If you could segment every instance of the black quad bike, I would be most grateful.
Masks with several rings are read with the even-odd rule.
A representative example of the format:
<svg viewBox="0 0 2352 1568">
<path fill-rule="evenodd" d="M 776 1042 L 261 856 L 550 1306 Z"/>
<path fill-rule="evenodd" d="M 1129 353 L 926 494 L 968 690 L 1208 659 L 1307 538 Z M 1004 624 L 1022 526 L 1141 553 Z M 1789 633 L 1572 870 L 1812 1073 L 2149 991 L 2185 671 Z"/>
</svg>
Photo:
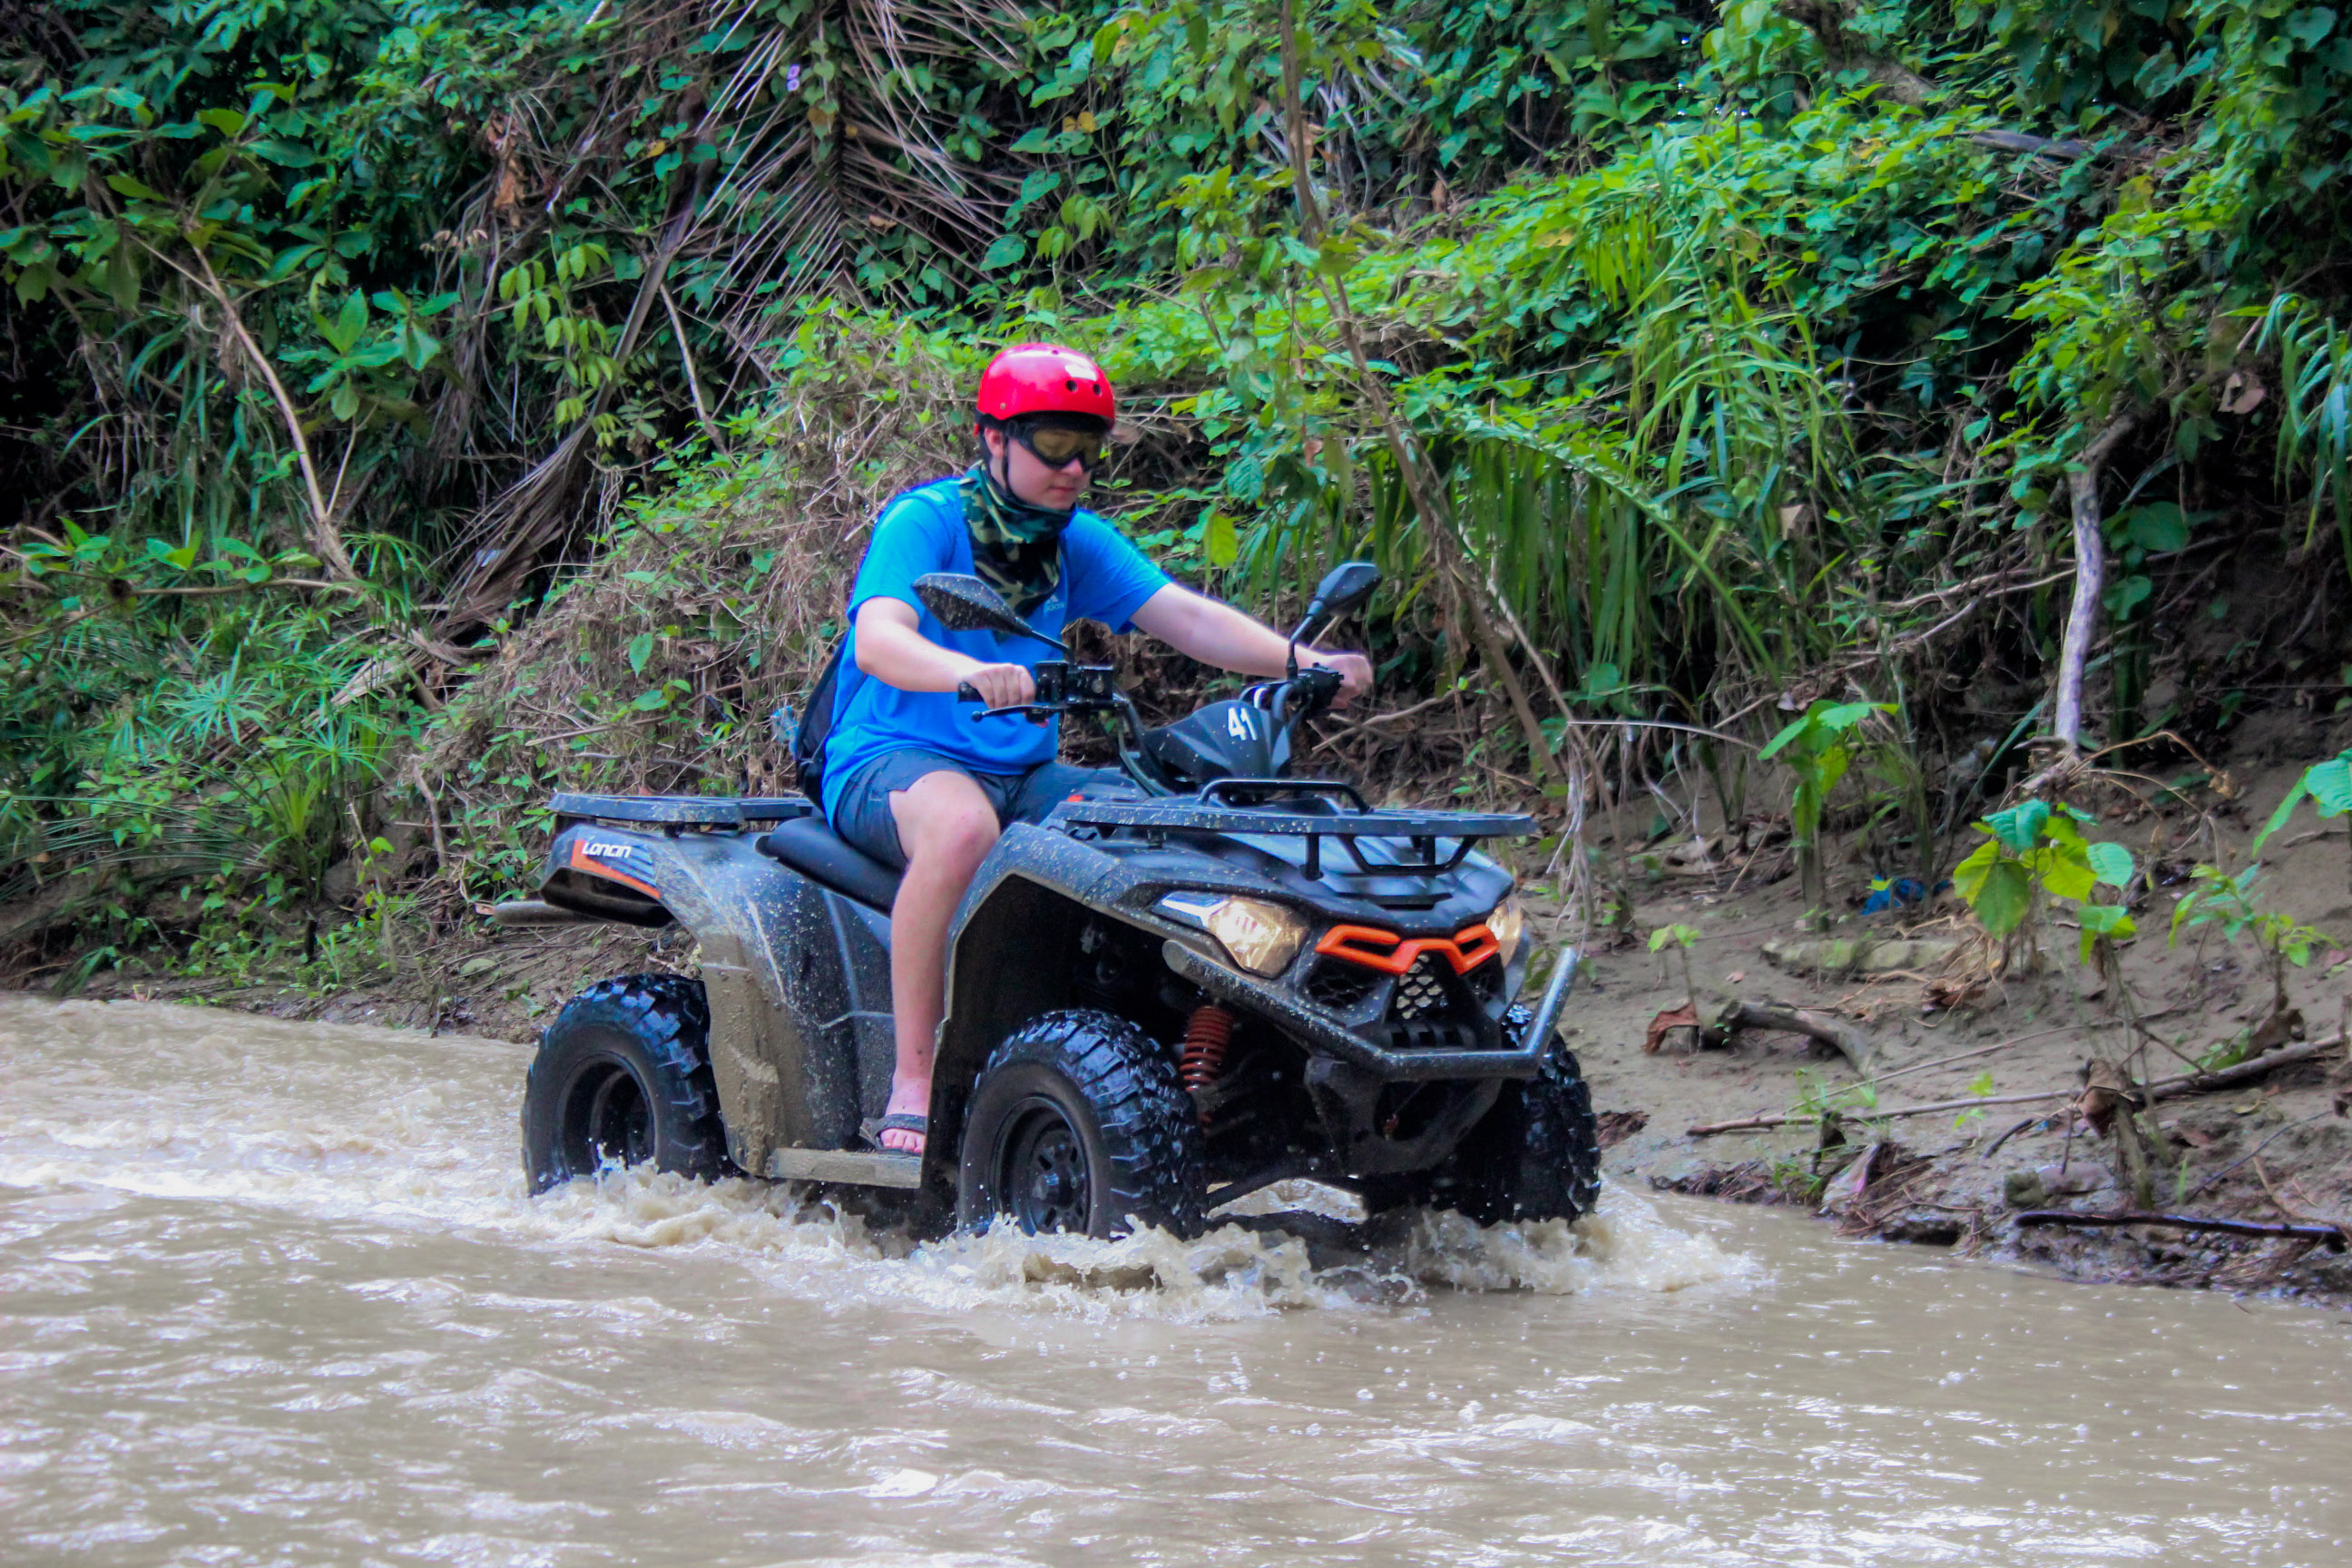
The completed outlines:
<svg viewBox="0 0 2352 1568">
<path fill-rule="evenodd" d="M 1562 947 L 1532 1009 L 1517 1000 L 1531 959 L 1513 879 L 1476 846 L 1535 830 L 1526 816 L 1371 809 L 1349 784 L 1286 777 L 1297 727 L 1338 695 L 1334 671 L 1297 668 L 1295 646 L 1308 626 L 1361 605 L 1379 574 L 1358 562 L 1328 575 L 1296 633 L 1291 676 L 1148 730 L 1107 667 L 1041 662 L 1030 713 L 1108 714 L 1118 727 L 1125 786 L 1073 796 L 1040 825 L 1010 826 L 981 867 L 950 926 L 947 1016 L 938 1037 L 927 1153 L 879 1152 L 860 1132 L 884 1111 L 892 1073 L 888 915 L 899 876 L 835 837 L 811 800 L 555 795 L 555 835 L 536 900 L 499 907 L 507 925 L 604 921 L 686 928 L 698 943 L 699 978 L 644 974 L 601 982 L 568 1004 L 546 1032 L 529 1073 L 523 1119 L 525 1162 L 535 1191 L 618 1163 L 901 1190 L 916 1213 L 976 1228 L 1005 1215 L 1025 1228 L 1110 1236 L 1141 1224 L 1197 1230 L 1211 1210 L 1277 1181 L 1302 1176 L 1353 1190 L 1372 1213 L 1431 1203 L 1484 1222 L 1578 1216 L 1596 1200 L 1599 1146 L 1586 1084 L 1556 1029 L 1579 960 Z M 936 574 L 917 591 L 943 626 L 1042 639 L 978 578 Z"/>
</svg>

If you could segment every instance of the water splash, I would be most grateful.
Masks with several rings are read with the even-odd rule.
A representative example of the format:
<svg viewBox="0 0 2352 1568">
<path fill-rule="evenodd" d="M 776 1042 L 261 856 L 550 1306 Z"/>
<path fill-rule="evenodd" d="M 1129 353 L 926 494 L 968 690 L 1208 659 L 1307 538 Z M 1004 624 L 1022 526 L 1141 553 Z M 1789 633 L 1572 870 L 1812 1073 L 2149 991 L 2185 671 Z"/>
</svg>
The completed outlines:
<svg viewBox="0 0 2352 1568">
<path fill-rule="evenodd" d="M 1011 1226 L 927 1242 L 798 1186 L 735 1180 L 704 1184 L 658 1173 L 624 1170 L 529 1197 L 514 1145 L 523 1047 L 126 1004 L 51 1005 L 0 1000 L 0 1047 L 16 1063 L 26 1102 L 0 1134 L 0 1184 L 40 1190 L 95 1189 L 278 1207 L 398 1230 L 462 1231 L 544 1247 L 692 1248 L 732 1259 L 783 1295 L 956 1314 L 986 1308 L 1103 1320 L 1234 1321 L 1294 1311 L 1382 1311 L 1422 1303 L 1433 1290 L 1572 1294 L 1608 1289 L 1665 1291 L 1752 1274 L 1749 1260 L 1664 1221 L 1644 1199 L 1612 1189 L 1586 1220 L 1479 1226 L 1457 1215 L 1423 1213 L 1332 1237 L 1357 1212 L 1346 1194 L 1295 1183 L 1255 1204 L 1259 1218 L 1226 1222 L 1192 1239 L 1150 1230 L 1115 1240 L 1025 1236 Z M 1274 1205 L 1316 1215 L 1313 1244 L 1262 1217 Z"/>
</svg>

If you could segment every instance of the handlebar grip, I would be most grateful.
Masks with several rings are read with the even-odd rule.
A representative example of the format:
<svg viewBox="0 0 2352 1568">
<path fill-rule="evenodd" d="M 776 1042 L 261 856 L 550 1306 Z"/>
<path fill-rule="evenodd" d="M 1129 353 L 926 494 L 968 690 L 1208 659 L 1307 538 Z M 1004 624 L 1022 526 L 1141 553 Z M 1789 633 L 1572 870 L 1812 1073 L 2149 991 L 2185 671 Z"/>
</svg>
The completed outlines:
<svg viewBox="0 0 2352 1568">
<path fill-rule="evenodd" d="M 956 695 L 959 701 L 965 702 L 984 702 L 983 695 L 970 681 L 961 681 L 958 686 Z"/>
</svg>

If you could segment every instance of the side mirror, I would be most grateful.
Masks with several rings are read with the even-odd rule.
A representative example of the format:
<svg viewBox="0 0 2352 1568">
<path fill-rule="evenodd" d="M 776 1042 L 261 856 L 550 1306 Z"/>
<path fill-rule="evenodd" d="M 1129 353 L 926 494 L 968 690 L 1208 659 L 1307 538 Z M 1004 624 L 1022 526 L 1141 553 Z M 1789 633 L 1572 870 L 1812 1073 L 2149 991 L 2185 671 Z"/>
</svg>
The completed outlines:
<svg viewBox="0 0 2352 1568">
<path fill-rule="evenodd" d="M 1380 584 L 1381 573 L 1371 562 L 1357 561 L 1340 563 L 1327 574 L 1318 585 L 1307 609 L 1307 621 L 1346 616 L 1368 601 Z"/>
<path fill-rule="evenodd" d="M 986 631 L 1003 636 L 1026 636 L 1046 640 L 1030 627 L 993 589 L 975 575 L 935 572 L 917 578 L 913 588 L 927 610 L 949 630 L 960 632 Z"/>
</svg>

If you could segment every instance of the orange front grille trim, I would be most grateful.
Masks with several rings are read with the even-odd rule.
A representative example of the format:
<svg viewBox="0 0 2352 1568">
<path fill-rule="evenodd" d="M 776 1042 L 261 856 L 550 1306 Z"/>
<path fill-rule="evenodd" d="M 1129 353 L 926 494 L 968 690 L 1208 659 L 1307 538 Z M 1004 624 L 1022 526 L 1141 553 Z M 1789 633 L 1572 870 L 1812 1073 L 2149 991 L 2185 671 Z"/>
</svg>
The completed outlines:
<svg viewBox="0 0 2352 1568">
<path fill-rule="evenodd" d="M 1318 942 L 1316 951 L 1322 955 L 1343 959 L 1391 975 L 1403 976 L 1424 952 L 1443 954 L 1456 973 L 1465 973 L 1499 954 L 1499 943 L 1484 921 L 1457 932 L 1454 937 L 1402 938 L 1394 932 L 1361 925 L 1343 924 L 1331 927 Z"/>
</svg>

